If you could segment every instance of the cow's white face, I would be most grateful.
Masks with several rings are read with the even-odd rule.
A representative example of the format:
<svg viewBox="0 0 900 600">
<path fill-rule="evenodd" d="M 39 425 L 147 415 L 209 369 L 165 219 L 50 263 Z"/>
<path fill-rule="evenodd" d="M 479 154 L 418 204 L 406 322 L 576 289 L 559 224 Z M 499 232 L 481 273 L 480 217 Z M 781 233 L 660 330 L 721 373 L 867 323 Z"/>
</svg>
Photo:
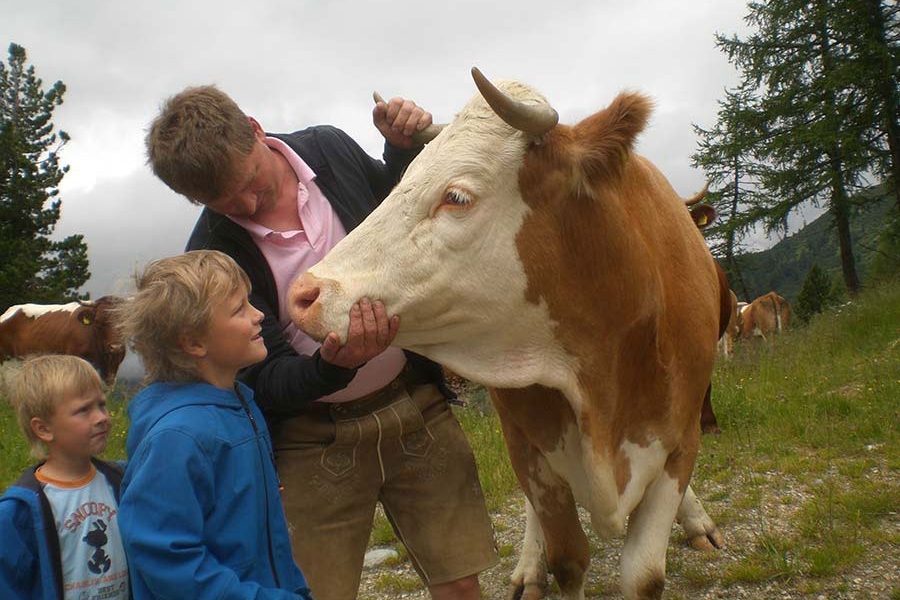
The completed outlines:
<svg viewBox="0 0 900 600">
<path fill-rule="evenodd" d="M 547 378 L 567 360 L 553 340 L 553 328 L 544 305 L 526 300 L 527 281 L 515 238 L 529 210 L 519 193 L 518 178 L 529 139 L 500 120 L 478 95 L 434 141 L 415 159 L 396 188 L 375 212 L 291 287 L 289 302 L 292 318 L 299 327 L 319 340 L 333 330 L 345 340 L 350 306 L 363 296 L 384 301 L 389 314 L 399 314 L 402 322 L 395 343 L 443 363 L 464 377 L 496 386 L 514 386 L 539 382 L 557 384 Z M 497 84 L 506 94 L 535 102 L 546 102 L 541 96 L 520 84 L 511 82 Z"/>
</svg>

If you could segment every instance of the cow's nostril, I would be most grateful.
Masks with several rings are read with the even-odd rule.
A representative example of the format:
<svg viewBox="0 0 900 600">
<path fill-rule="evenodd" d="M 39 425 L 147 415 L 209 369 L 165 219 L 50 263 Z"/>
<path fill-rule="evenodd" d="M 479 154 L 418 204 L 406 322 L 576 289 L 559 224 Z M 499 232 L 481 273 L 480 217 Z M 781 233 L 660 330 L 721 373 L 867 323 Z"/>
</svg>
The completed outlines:
<svg viewBox="0 0 900 600">
<path fill-rule="evenodd" d="M 315 287 L 303 288 L 300 289 L 295 296 L 295 305 L 298 310 L 302 311 L 308 309 L 318 299 L 320 292 L 320 288 L 316 285 Z"/>
</svg>

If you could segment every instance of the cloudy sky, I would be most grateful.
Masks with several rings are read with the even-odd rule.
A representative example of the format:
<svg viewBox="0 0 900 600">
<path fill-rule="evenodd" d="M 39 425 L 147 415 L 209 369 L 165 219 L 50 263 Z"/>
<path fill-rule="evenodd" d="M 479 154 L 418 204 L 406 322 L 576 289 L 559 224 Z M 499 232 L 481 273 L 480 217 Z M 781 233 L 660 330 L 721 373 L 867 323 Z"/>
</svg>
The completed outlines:
<svg viewBox="0 0 900 600">
<path fill-rule="evenodd" d="M 342 127 L 372 155 L 381 156 L 381 139 L 371 123 L 371 91 L 412 98 L 442 121 L 449 120 L 476 91 L 468 71 L 475 64 L 490 78 L 516 78 L 541 90 L 556 107 L 563 123 L 572 123 L 607 105 L 618 91 L 632 88 L 653 96 L 657 108 L 637 150 L 659 166 L 683 197 L 702 189 L 704 174 L 690 167 L 690 155 L 697 149 L 692 124 L 712 125 L 724 87 L 735 85 L 737 74 L 714 44 L 714 34 L 745 33 L 746 0 L 632 0 L 626 3 L 603 0 L 390 1 L 260 0 L 254 3 L 225 0 L 156 0 L 147 3 L 83 0 L 77 2 L 0 0 L 0 35 L 4 63 L 10 41 L 22 45 L 46 87 L 60 79 L 68 86 L 64 104 L 56 110 L 53 121 L 73 138 L 61 154 L 70 169 L 61 186 L 62 212 L 57 234 L 83 233 L 88 244 L 92 277 L 85 287 L 95 298 L 108 293 L 128 294 L 133 272 L 149 260 L 181 251 L 199 210 L 158 182 L 145 164 L 143 137 L 162 100 L 189 85 L 215 83 L 270 131 L 290 131 L 321 122 Z"/>
</svg>

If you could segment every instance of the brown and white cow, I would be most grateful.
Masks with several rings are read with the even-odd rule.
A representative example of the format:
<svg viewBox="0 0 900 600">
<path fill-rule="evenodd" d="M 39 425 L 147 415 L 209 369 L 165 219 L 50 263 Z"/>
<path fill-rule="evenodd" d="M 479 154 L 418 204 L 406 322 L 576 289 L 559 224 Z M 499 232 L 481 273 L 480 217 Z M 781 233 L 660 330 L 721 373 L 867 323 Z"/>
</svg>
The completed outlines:
<svg viewBox="0 0 900 600">
<path fill-rule="evenodd" d="M 790 327 L 791 309 L 789 302 L 774 291 L 770 292 L 757 298 L 741 311 L 742 326 L 740 338 L 745 339 L 760 337 L 767 340 L 774 334 L 781 334 Z"/>
<path fill-rule="evenodd" d="M 12 358 L 18 358 L 33 354 L 69 354 L 82 357 L 96 368 L 108 386 L 114 383 L 118 368 L 125 356 L 126 350 L 122 339 L 111 322 L 112 311 L 123 299 L 112 296 L 104 296 L 95 301 L 86 301 L 47 305 L 27 304 L 12 306 L 0 316 L 0 362 Z"/>
<path fill-rule="evenodd" d="M 506 81 L 495 88 L 473 68 L 479 92 L 413 162 L 398 185 L 376 211 L 290 288 L 291 319 L 319 340 L 331 331 L 347 332 L 350 305 L 360 297 L 382 298 L 390 313 L 402 315 L 396 345 L 424 354 L 468 379 L 489 385 L 501 421 L 514 469 L 527 497 L 527 525 L 522 553 L 512 579 L 514 597 L 542 598 L 549 566 L 566 599 L 581 598 L 590 549 L 576 512 L 576 502 L 589 510 L 593 529 L 603 537 L 626 533 L 621 562 L 624 598 L 660 598 L 664 585 L 666 547 L 676 514 L 690 539 L 719 545 L 722 537 L 688 485 L 700 442 L 699 411 L 711 379 L 723 306 L 729 302 L 703 238 L 671 185 L 649 161 L 631 152 L 652 108 L 649 100 L 635 93 L 621 93 L 609 107 L 572 126 L 563 126 L 543 96 L 521 83 Z"/>
</svg>

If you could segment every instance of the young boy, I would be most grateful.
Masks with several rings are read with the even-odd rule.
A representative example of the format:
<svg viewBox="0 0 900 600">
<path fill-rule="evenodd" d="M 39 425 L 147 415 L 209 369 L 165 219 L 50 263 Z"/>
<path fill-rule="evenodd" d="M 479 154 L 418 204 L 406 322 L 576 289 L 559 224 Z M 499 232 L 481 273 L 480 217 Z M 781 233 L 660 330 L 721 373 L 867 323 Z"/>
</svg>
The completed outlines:
<svg viewBox="0 0 900 600">
<path fill-rule="evenodd" d="M 248 302 L 249 282 L 244 272 L 225 254 L 215 251 L 195 251 L 151 263 L 139 278 L 136 294 L 118 319 L 124 334 L 144 364 L 149 385 L 131 400 L 128 410 L 131 421 L 127 443 L 129 461 L 123 483 L 121 510 L 122 535 L 130 565 L 135 599 L 184 598 L 312 599 L 304 577 L 292 559 L 288 531 L 281 504 L 268 429 L 248 387 L 234 381 L 238 370 L 265 359 L 267 352 L 260 333 L 262 314 Z"/>
<path fill-rule="evenodd" d="M 111 425 L 99 375 L 89 363 L 78 357 L 66 355 L 46 355 L 25 360 L 13 381 L 10 392 L 21 429 L 32 446 L 32 454 L 45 460 L 25 471 L 0 499 L 0 599 L 73 600 L 84 598 L 129 599 L 129 576 L 119 528 L 118 496 L 123 470 L 123 464 L 105 462 L 96 458 L 106 447 Z"/>
</svg>

